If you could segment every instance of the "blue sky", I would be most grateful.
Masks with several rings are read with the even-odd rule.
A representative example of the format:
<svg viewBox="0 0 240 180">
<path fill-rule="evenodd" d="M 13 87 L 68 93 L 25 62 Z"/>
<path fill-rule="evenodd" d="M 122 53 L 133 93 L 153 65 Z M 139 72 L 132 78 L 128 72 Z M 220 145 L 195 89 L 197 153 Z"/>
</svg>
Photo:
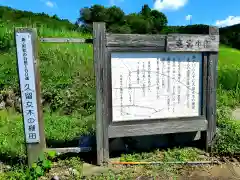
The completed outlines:
<svg viewBox="0 0 240 180">
<path fill-rule="evenodd" d="M 51 15 L 57 14 L 61 18 L 68 19 L 73 22 L 75 22 L 79 15 L 79 9 L 85 7 L 89 7 L 94 4 L 100 4 L 106 6 L 116 5 L 122 9 L 125 13 L 138 12 L 140 11 L 143 4 L 148 4 L 151 8 L 156 9 L 164 13 L 167 17 L 170 25 L 184 25 L 189 24 L 191 19 L 192 24 L 197 24 L 201 23 L 221 26 L 225 26 L 240 23 L 240 13 L 239 9 L 240 5 L 240 0 L 174 0 L 0 0 L 0 5 L 13 7 L 22 10 L 26 10 L 36 12 L 43 12 L 47 13 Z"/>
</svg>

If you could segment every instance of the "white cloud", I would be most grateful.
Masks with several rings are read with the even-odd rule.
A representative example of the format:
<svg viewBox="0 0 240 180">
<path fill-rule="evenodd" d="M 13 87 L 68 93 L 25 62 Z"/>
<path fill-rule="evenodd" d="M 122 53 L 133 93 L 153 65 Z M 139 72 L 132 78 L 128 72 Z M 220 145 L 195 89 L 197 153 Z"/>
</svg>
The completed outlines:
<svg viewBox="0 0 240 180">
<path fill-rule="evenodd" d="M 182 7 L 186 5 L 188 1 L 189 0 L 155 0 L 154 5 L 154 9 L 161 10 L 177 10 Z"/>
<path fill-rule="evenodd" d="M 190 21 L 192 19 L 192 15 L 188 15 L 185 17 L 186 21 Z"/>
<path fill-rule="evenodd" d="M 240 24 L 240 16 L 228 16 L 226 19 L 222 20 L 217 20 L 215 24 L 215 25 L 220 27 L 229 26 L 236 24 Z"/>
<path fill-rule="evenodd" d="M 117 4 L 118 3 L 124 2 L 124 0 L 111 0 L 109 1 L 111 6 L 113 6 Z"/>
<path fill-rule="evenodd" d="M 47 1 L 45 2 L 46 6 L 47 6 L 51 8 L 52 8 L 57 5 L 55 3 L 50 1 Z"/>
</svg>

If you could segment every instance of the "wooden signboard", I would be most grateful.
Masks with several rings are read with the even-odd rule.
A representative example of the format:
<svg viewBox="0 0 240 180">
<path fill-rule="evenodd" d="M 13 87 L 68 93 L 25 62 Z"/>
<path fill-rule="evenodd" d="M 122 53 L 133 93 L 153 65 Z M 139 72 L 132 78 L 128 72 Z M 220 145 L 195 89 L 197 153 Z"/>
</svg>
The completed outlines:
<svg viewBox="0 0 240 180">
<path fill-rule="evenodd" d="M 216 92 L 217 72 L 216 70 L 218 58 L 219 34 L 218 28 L 210 27 L 208 35 L 183 34 L 157 35 L 121 34 L 106 34 L 104 23 L 93 23 L 94 32 L 93 36 L 94 48 L 94 59 L 95 65 L 97 94 L 96 109 L 96 128 L 97 142 L 98 164 L 108 163 L 109 155 L 109 138 L 162 134 L 189 132 L 202 132 L 206 141 L 206 146 L 211 146 L 216 130 Z"/>
<path fill-rule="evenodd" d="M 218 58 L 219 38 L 218 29 L 214 27 L 209 27 L 209 35 L 182 34 L 162 35 L 117 34 L 105 34 L 105 23 L 94 23 L 94 57 L 96 77 L 97 97 L 96 107 L 97 137 L 98 164 L 108 163 L 109 155 L 109 138 L 162 134 L 190 132 L 201 132 L 206 135 L 206 145 L 210 147 L 216 130 L 216 84 L 217 74 L 216 70 Z"/>
</svg>

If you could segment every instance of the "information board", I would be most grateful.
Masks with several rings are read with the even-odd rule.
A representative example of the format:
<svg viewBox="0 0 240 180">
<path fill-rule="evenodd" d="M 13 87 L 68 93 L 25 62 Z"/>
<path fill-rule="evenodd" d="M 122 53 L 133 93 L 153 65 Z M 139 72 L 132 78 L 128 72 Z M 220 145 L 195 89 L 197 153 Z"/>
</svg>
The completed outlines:
<svg viewBox="0 0 240 180">
<path fill-rule="evenodd" d="M 199 116 L 201 111 L 201 93 L 202 79 L 201 81 L 202 73 L 202 53 L 144 53 L 140 52 L 136 53 L 132 52 L 111 53 L 111 65 L 112 87 L 112 108 L 113 122 L 120 121 L 156 119 L 169 118 L 190 117 Z"/>
<path fill-rule="evenodd" d="M 27 143 L 36 143 L 40 142 L 39 130 L 38 117 L 37 101 L 36 90 L 35 76 L 34 65 L 34 57 L 32 44 L 31 37 L 31 33 L 24 32 L 18 33 L 17 31 L 16 36 L 17 53 L 18 63 L 18 68 L 20 84 L 22 103 L 23 116 L 24 120 L 24 124 L 26 140 Z"/>
</svg>

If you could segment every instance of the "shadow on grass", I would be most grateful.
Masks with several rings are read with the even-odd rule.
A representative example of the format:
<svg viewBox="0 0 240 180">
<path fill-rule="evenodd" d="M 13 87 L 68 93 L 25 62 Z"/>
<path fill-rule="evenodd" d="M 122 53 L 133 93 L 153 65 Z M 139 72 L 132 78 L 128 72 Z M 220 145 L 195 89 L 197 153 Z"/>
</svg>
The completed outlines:
<svg viewBox="0 0 240 180">
<path fill-rule="evenodd" d="M 109 139 L 109 144 L 110 158 L 121 157 L 122 154 L 145 153 L 152 152 L 158 149 L 161 150 L 167 150 L 175 148 L 186 148 L 190 147 L 193 148 L 197 148 L 203 150 L 205 149 L 205 143 L 203 139 L 194 140 L 196 135 L 196 131 L 195 133 L 181 133 L 177 134 L 159 135 L 148 136 L 134 137 L 119 138 Z M 79 138 L 71 141 L 65 141 L 47 140 L 48 147 L 54 148 L 75 147 L 92 147 L 92 152 L 70 153 L 66 153 L 59 156 L 57 158 L 63 160 L 68 158 L 77 156 L 85 162 L 96 165 L 97 161 L 96 140 L 94 136 L 90 136 L 85 143 L 83 137 L 80 141 Z"/>
<path fill-rule="evenodd" d="M 72 147 L 78 147 L 79 139 L 75 138 L 77 139 L 69 140 L 58 140 L 50 139 L 46 139 L 46 146 L 49 148 L 57 148 Z"/>
<path fill-rule="evenodd" d="M 191 133 L 183 133 L 179 134 L 175 134 L 159 135 L 147 136 L 143 137 L 145 139 L 141 139 L 142 137 L 137 137 L 138 141 L 136 141 L 136 138 L 122 138 L 124 142 L 128 145 L 128 148 L 124 151 L 111 151 L 110 156 L 112 158 L 119 157 L 123 154 L 147 153 L 150 153 L 155 151 L 156 150 L 171 150 L 175 148 L 196 148 L 200 150 L 206 150 L 205 142 L 204 140 L 204 136 L 202 135 L 203 138 L 196 140 L 195 139 L 191 137 Z M 180 134 L 181 135 L 185 135 L 184 134 L 189 137 L 184 141 L 180 141 L 182 140 L 181 138 L 183 137 L 178 138 Z M 151 143 L 152 139 L 155 139 L 155 142 Z M 160 140 L 165 139 L 164 142 Z M 135 142 L 135 144 L 133 143 L 131 142 Z"/>
<path fill-rule="evenodd" d="M 91 147 L 92 150 L 88 152 L 79 152 L 81 153 L 71 152 L 65 153 L 58 156 L 57 159 L 61 159 L 62 160 L 77 156 L 82 160 L 87 163 L 92 164 L 97 164 L 96 142 L 95 136 L 82 136 L 82 137 L 71 140 L 66 141 L 62 140 L 46 139 L 46 143 L 48 148 L 80 148 Z"/>
<path fill-rule="evenodd" d="M 13 166 L 21 164 L 26 164 L 27 162 L 27 158 L 23 157 L 20 157 L 15 154 L 9 153 L 0 153 L 0 164 L 3 163 L 7 165 Z"/>
<path fill-rule="evenodd" d="M 176 148 L 185 148 L 189 147 L 201 149 L 204 149 L 204 143 L 202 139 L 194 141 L 194 134 L 188 133 L 183 133 L 179 134 L 160 135 L 148 136 L 134 137 L 118 138 L 110 139 L 109 144 L 110 158 L 121 157 L 122 154 L 145 153 L 149 153 L 155 151 L 156 149 L 163 150 L 171 149 Z M 59 155 L 56 159 L 60 159 L 62 160 L 77 156 L 84 162 L 96 165 L 97 163 L 96 140 L 95 136 L 85 136 L 67 141 L 62 140 L 46 139 L 46 143 L 48 148 L 65 148 L 78 147 L 82 148 L 86 147 L 90 147 L 93 149 L 89 152 L 82 152 L 78 153 L 74 152 L 70 152 Z M 21 158 L 13 154 L 0 154 L 0 162 L 10 165 L 14 165 L 19 164 L 26 163 L 26 158 Z"/>
</svg>

